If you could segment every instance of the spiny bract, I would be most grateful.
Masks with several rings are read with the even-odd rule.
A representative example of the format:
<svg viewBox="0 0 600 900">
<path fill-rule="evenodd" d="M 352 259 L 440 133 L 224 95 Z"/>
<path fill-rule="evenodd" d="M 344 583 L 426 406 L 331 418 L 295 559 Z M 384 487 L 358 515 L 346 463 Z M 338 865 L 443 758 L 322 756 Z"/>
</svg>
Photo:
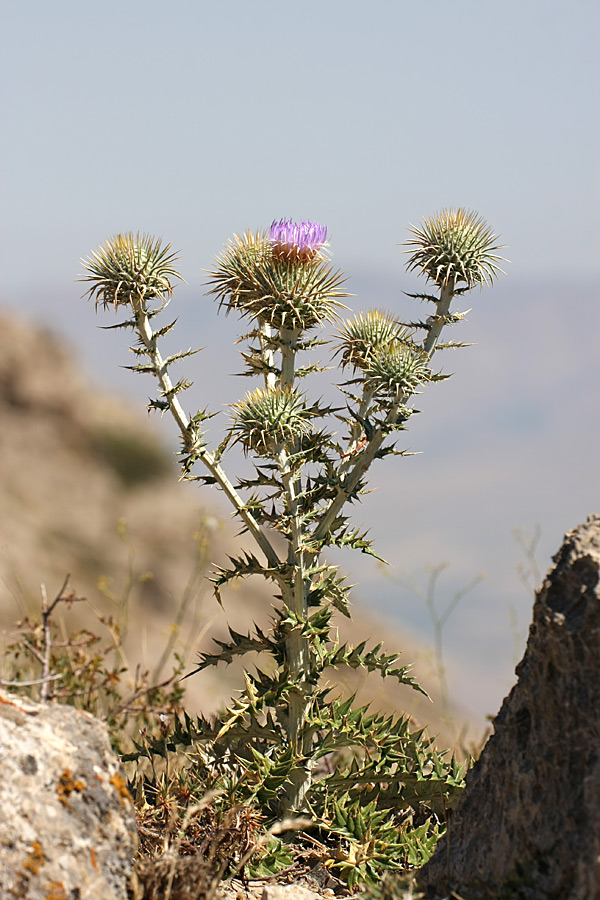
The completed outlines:
<svg viewBox="0 0 600 900">
<path fill-rule="evenodd" d="M 130 304 L 137 305 L 153 300 L 166 304 L 173 291 L 173 279 L 183 280 L 173 263 L 178 259 L 177 253 L 170 253 L 171 244 L 163 246 L 161 239 L 144 234 L 130 232 L 117 235 L 110 239 L 82 263 L 87 274 L 82 280 L 93 284 L 86 293 L 90 298 L 105 308 L 111 304 L 115 307 Z"/>
<path fill-rule="evenodd" d="M 235 235 L 218 258 L 216 267 L 209 277 L 210 294 L 215 294 L 227 312 L 235 310 L 244 317 L 254 319 L 277 328 L 305 331 L 336 318 L 338 309 L 344 307 L 339 301 L 348 294 L 340 289 L 346 277 L 339 271 L 334 271 L 330 263 L 317 251 L 311 257 L 304 254 L 280 254 L 265 234 L 248 232 L 242 237 Z"/>
<path fill-rule="evenodd" d="M 246 394 L 245 398 L 232 406 L 234 419 L 232 428 L 236 440 L 240 442 L 246 451 L 252 450 L 260 455 L 274 455 L 283 444 L 310 430 L 310 411 L 307 407 L 305 398 L 294 389 L 265 389 L 259 388 Z"/>
<path fill-rule="evenodd" d="M 411 333 L 390 314 L 374 309 L 366 312 L 360 312 L 352 318 L 346 321 L 341 329 L 337 332 L 339 339 L 336 350 L 341 357 L 341 368 L 351 367 L 357 370 L 364 370 L 375 352 L 380 348 L 391 343 L 411 341 Z"/>
<path fill-rule="evenodd" d="M 445 210 L 429 218 L 424 218 L 421 229 L 411 226 L 410 231 L 415 236 L 404 244 L 417 249 L 405 251 L 412 254 L 407 263 L 407 271 L 417 270 L 425 275 L 439 287 L 446 287 L 450 282 L 454 285 L 464 281 L 467 291 L 477 285 L 492 284 L 498 273 L 502 271 L 496 263 L 505 260 L 494 252 L 505 246 L 497 243 L 497 238 L 484 220 L 476 212 L 461 208 Z"/>
</svg>

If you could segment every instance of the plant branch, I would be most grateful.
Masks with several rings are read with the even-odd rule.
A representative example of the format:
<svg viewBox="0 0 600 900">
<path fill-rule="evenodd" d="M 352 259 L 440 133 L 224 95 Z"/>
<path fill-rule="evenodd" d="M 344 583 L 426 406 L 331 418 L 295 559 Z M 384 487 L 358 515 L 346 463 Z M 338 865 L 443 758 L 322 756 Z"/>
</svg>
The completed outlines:
<svg viewBox="0 0 600 900">
<path fill-rule="evenodd" d="M 386 436 L 386 430 L 380 425 L 368 441 L 365 447 L 360 453 L 354 460 L 352 467 L 338 488 L 335 498 L 331 501 L 326 511 L 321 518 L 312 535 L 312 540 L 320 543 L 327 535 L 331 526 L 346 502 L 353 493 L 364 475 L 374 460 Z M 400 408 L 406 397 L 403 396 L 393 404 L 385 420 L 385 425 L 392 425 L 396 424 Z"/>
<path fill-rule="evenodd" d="M 54 675 L 49 675 L 40 679 L 25 681 L 7 681 L 0 678 L 0 687 L 25 687 L 41 685 L 45 685 L 49 682 L 59 680 L 63 678 L 62 672 Z"/>
<path fill-rule="evenodd" d="M 343 460 L 340 464 L 339 469 L 339 475 L 343 476 L 351 466 L 353 462 L 353 457 L 361 445 L 363 429 L 361 422 L 366 418 L 375 395 L 375 388 L 369 387 L 363 383 L 363 393 L 356 417 L 351 427 L 348 448 L 347 452 L 343 456 Z"/>
<path fill-rule="evenodd" d="M 203 463 L 231 503 L 264 554 L 270 566 L 280 566 L 280 560 L 267 536 L 252 514 L 247 508 L 222 468 L 215 460 L 214 455 L 199 445 L 199 436 L 180 404 L 167 370 L 169 366 L 163 359 L 157 345 L 156 336 L 152 330 L 147 312 L 140 306 L 135 306 L 135 319 L 139 335 L 144 345 L 161 388 L 162 393 L 168 403 L 170 411 L 183 438 L 186 450 L 194 454 L 199 461 Z"/>
<path fill-rule="evenodd" d="M 428 322 L 430 327 L 426 338 L 424 342 L 423 348 L 430 358 L 435 351 L 442 330 L 447 321 L 451 302 L 454 295 L 455 285 L 455 277 L 450 277 L 445 285 L 441 288 L 440 297 L 437 301 L 436 306 L 436 314 Z"/>
<path fill-rule="evenodd" d="M 346 502 L 353 493 L 374 460 L 387 434 L 386 426 L 396 425 L 401 406 L 406 404 L 411 394 L 406 393 L 400 396 L 392 405 L 385 420 L 384 426 L 378 426 L 364 448 L 357 457 L 355 453 L 346 458 L 340 468 L 340 473 L 348 472 L 338 489 L 336 497 L 331 501 L 315 530 L 312 537 L 317 542 L 323 540 Z M 454 278 L 450 278 L 443 288 L 436 306 L 436 315 L 432 317 L 428 333 L 423 348 L 430 358 L 433 356 L 442 330 L 447 321 L 451 301 L 454 294 Z M 372 398 L 366 390 L 361 403 L 360 411 L 364 409 L 361 418 L 365 415 Z"/>
</svg>

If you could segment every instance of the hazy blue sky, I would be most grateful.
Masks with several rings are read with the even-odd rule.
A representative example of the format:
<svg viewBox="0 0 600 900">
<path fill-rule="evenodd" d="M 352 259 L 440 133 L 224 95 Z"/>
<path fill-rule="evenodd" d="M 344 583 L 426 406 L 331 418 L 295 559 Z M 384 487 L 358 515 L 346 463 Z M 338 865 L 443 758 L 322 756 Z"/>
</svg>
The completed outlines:
<svg viewBox="0 0 600 900">
<path fill-rule="evenodd" d="M 75 342 L 95 379 L 145 399 L 150 389 L 117 367 L 128 361 L 119 336 L 98 332 L 93 310 L 79 299 L 78 260 L 115 232 L 132 229 L 158 233 L 182 251 L 182 269 L 188 283 L 178 294 L 185 334 L 181 340 L 208 347 L 195 364 L 197 380 L 219 385 L 214 402 L 234 401 L 239 384 L 225 377 L 235 363 L 227 348 L 236 323 L 215 319 L 213 305 L 201 296 L 204 271 L 231 232 L 268 225 L 274 217 L 312 218 L 328 224 L 334 260 L 349 271 L 353 306 L 381 305 L 413 315 L 402 292 L 416 286 L 403 272 L 401 247 L 408 224 L 449 205 L 475 207 L 503 237 L 511 263 L 497 288 L 466 298 L 473 311 L 462 336 L 478 345 L 446 360 L 445 368 L 457 374 L 426 396 L 407 442 L 423 456 L 389 462 L 374 474 L 379 490 L 359 513 L 400 575 L 425 580 L 425 564 L 451 560 L 448 591 L 485 569 L 489 577 L 461 606 L 447 629 L 457 693 L 477 711 L 494 712 L 511 678 L 513 642 L 507 609 L 517 607 L 523 628 L 529 623 L 529 600 L 513 571 L 520 555 L 511 535 L 511 526 L 542 527 L 540 562 L 544 568 L 564 532 L 598 509 L 599 377 L 599 67 L 600 6 L 596 0 L 424 0 L 420 3 L 338 0 L 228 2 L 21 0 L 3 8 L 1 60 L 1 305 L 43 319 Z M 361 559 L 347 559 L 360 596 L 427 635 L 424 607 Z M 208 400 L 197 384 L 197 403 Z"/>
</svg>

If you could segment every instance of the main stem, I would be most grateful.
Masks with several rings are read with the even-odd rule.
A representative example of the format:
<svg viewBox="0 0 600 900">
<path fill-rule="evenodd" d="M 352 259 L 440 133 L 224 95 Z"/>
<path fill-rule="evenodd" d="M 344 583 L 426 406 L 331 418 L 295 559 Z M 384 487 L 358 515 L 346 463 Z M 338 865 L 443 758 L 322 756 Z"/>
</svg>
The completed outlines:
<svg viewBox="0 0 600 900">
<path fill-rule="evenodd" d="M 286 729 L 290 745 L 297 760 L 302 760 L 291 773 L 284 790 L 282 809 L 284 815 L 301 808 L 306 793 L 311 783 L 310 760 L 310 735 L 307 731 L 306 724 L 311 702 L 311 689 L 308 680 L 312 666 L 309 640 L 302 632 L 302 624 L 295 624 L 287 636 L 285 644 L 285 655 L 292 685 L 289 697 L 288 715 Z M 306 578 L 306 564 L 301 521 L 298 506 L 298 490 L 300 475 L 295 469 L 290 459 L 299 449 L 298 440 L 293 440 L 289 446 L 280 448 L 278 460 L 290 523 L 291 538 L 288 548 L 288 562 L 293 578 L 283 591 L 283 601 L 300 623 L 305 623 L 308 613 L 308 597 L 310 589 L 310 578 Z M 294 386 L 296 348 L 300 332 L 281 328 L 279 334 L 281 353 L 280 388 L 289 390 Z"/>
</svg>

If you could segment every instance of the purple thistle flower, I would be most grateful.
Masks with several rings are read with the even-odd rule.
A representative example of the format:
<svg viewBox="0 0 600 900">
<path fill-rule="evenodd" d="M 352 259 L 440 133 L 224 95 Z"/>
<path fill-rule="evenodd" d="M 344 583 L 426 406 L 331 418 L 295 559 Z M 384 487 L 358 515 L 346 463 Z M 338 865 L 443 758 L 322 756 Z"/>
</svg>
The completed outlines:
<svg viewBox="0 0 600 900">
<path fill-rule="evenodd" d="M 274 220 L 269 231 L 268 238 L 271 243 L 274 254 L 281 258 L 293 260 L 308 260 L 313 258 L 325 243 L 327 238 L 327 227 L 318 223 L 309 221 L 301 221 L 300 225 L 290 219 L 280 219 L 279 221 Z"/>
</svg>

